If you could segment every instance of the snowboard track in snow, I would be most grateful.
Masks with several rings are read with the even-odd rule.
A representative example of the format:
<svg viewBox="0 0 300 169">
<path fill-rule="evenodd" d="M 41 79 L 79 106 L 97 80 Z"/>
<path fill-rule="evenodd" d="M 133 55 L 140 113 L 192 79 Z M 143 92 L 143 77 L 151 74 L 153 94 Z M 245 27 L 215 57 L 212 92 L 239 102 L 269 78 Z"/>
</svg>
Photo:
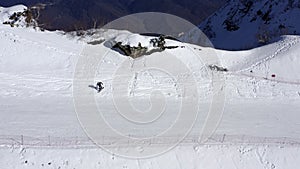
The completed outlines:
<svg viewBox="0 0 300 169">
<path fill-rule="evenodd" d="M 279 79 L 278 77 L 274 78 L 265 77 L 261 76 L 257 76 L 244 73 L 240 73 L 230 72 L 229 75 L 237 76 L 246 77 L 253 78 L 261 80 L 265 80 L 267 81 L 281 83 L 295 85 L 300 85 L 300 80 L 291 81 L 282 79 L 283 78 Z"/>
<path fill-rule="evenodd" d="M 279 48 L 274 52 L 275 53 L 255 63 L 248 67 L 248 68 L 237 71 L 237 73 L 244 72 L 242 71 L 247 71 L 254 68 L 259 65 L 264 63 L 274 58 L 281 53 L 282 53 L 289 50 L 291 48 L 300 42 L 300 38 L 299 37 L 296 37 L 292 38 L 292 40 L 288 39 L 286 39 L 282 40 L 280 44 L 278 44 Z M 282 46 L 280 45 L 281 43 L 282 45 Z M 288 43 L 285 43 L 286 42 Z"/>
</svg>

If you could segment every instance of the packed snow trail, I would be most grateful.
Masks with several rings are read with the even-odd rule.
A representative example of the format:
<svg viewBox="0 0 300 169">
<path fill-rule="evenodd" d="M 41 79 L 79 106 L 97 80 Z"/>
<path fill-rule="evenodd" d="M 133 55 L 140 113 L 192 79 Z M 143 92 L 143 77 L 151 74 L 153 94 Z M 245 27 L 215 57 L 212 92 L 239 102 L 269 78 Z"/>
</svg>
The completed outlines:
<svg viewBox="0 0 300 169">
<path fill-rule="evenodd" d="M 4 52 L 0 54 L 1 83 L 2 103 L 3 107 L 13 104 L 10 100 L 12 99 L 19 103 L 24 111 L 32 106 L 26 101 L 29 96 L 31 101 L 43 99 L 50 104 L 42 104 L 48 108 L 44 112 L 48 117 L 54 115 L 51 111 L 67 112 L 60 115 L 67 115 L 57 122 L 61 124 L 68 118 L 74 119 L 69 123 L 77 123 L 73 106 L 70 101 L 72 96 L 72 78 L 78 56 L 82 48 L 83 41 L 78 40 L 70 35 L 63 35 L 59 32 L 41 32 L 28 29 L 18 28 L 3 27 L 1 35 L 2 40 L 1 49 Z M 256 74 L 255 68 L 265 64 L 261 61 L 269 62 L 280 58 L 283 66 L 292 64 L 296 65 L 299 62 L 290 62 L 285 56 L 290 55 L 290 51 L 297 53 L 298 37 L 287 37 L 283 42 L 279 42 L 268 46 L 259 48 L 259 52 L 255 49 L 250 51 L 233 52 L 216 50 L 220 55 L 221 66 L 230 68 L 225 76 L 228 80 L 227 84 L 230 96 L 235 96 L 231 99 L 242 101 L 246 95 L 247 96 L 244 104 L 253 104 L 246 100 L 255 95 L 260 95 L 266 99 L 272 99 L 276 98 L 280 101 L 287 99 L 287 104 L 292 100 L 297 103 L 299 98 L 297 91 L 299 93 L 298 82 L 289 81 L 281 78 L 278 74 L 275 79 L 279 82 L 285 83 L 288 85 L 281 85 L 275 90 L 272 88 L 273 79 L 265 75 Z M 158 83 L 156 87 L 164 90 L 169 89 L 169 86 L 175 85 L 172 81 L 166 82 L 166 75 L 162 74 L 147 74 L 138 75 L 137 79 L 132 81 L 130 88 L 132 96 L 141 96 L 152 91 L 153 87 L 149 86 L 148 79 L 151 75 L 154 82 Z M 125 59 L 125 56 L 119 55 L 115 57 L 106 56 L 101 65 L 99 80 L 104 82 L 106 88 L 98 96 L 102 101 L 101 106 L 106 107 L 111 95 L 110 91 L 112 78 L 111 72 L 117 67 L 117 63 Z M 59 128 L 55 133 L 55 122 L 53 121 L 54 127 L 51 132 L 39 127 L 43 125 L 37 121 L 35 126 L 31 126 L 32 133 L 18 131 L 17 125 L 12 132 L 17 134 L 34 135 L 35 131 L 49 135 L 52 133 L 59 135 L 65 135 Z M 198 84 L 203 93 L 209 93 L 209 88 L 210 80 L 204 73 Z M 245 70 L 249 69 L 249 59 L 254 60 L 260 60 L 260 64 L 256 64 L 253 74 L 248 75 L 243 72 L 236 73 L 231 70 Z M 25 122 L 22 118 L 27 119 L 34 118 L 40 109 L 38 108 L 36 112 L 32 114 L 17 113 L 12 117 L 18 117 L 20 129 Z M 13 118 L 6 117 L 8 120 L 6 125 L 3 125 L 3 134 L 10 132 L 14 125 Z M 57 108 L 60 110 L 50 109 L 52 104 L 61 105 L 54 100 L 60 100 L 66 98 L 65 109 Z M 251 91 L 252 86 L 255 87 L 248 78 L 256 78 L 257 83 L 264 91 L 259 90 L 255 92 Z M 237 126 L 232 125 L 220 133 L 216 133 L 222 135 L 228 132 L 235 136 L 234 130 Z M 213 50 L 196 46 L 191 46 L 191 48 L 200 53 Z M 5 113 L 22 112 L 18 107 L 3 110 L 3 118 Z M 225 114 L 231 112 L 236 112 L 239 107 L 235 106 L 227 107 Z M 274 109 L 270 106 L 264 111 L 272 117 Z M 238 119 L 237 114 L 233 114 L 233 116 L 224 117 L 228 121 Z M 255 117 L 247 117 L 252 112 L 245 112 L 244 119 L 251 118 L 255 124 Z M 175 49 L 174 53 L 179 54 L 184 54 L 184 48 Z M 202 64 L 198 72 L 193 72 L 197 75 L 201 72 L 206 73 Z M 268 48 L 275 48 L 274 52 L 277 55 L 265 55 L 271 52 Z M 265 123 L 272 125 L 276 122 L 265 118 Z M 290 77 L 297 76 L 298 72 L 291 72 Z M 258 53 L 262 53 L 267 59 L 261 59 Z M 253 101 L 260 106 L 260 101 L 253 98 Z M 285 90 L 284 94 L 278 93 L 276 90 Z M 297 123 L 292 123 L 294 129 L 297 129 Z M 64 125 L 68 130 L 72 130 L 72 124 L 68 127 Z M 108 32 L 105 32 L 111 38 L 114 36 Z M 294 107 L 290 114 L 296 114 Z M 277 45 L 284 46 L 276 50 Z M 126 82 L 120 82 L 120 85 L 126 85 Z M 275 69 L 285 69 L 280 66 Z M 232 81 L 231 76 L 236 76 Z M 279 134 L 285 135 L 285 131 Z M 229 86 L 236 86 L 234 89 Z M 282 106 L 288 109 L 289 106 Z M 184 59 L 184 55 L 179 57 Z M 180 42 L 171 42 L 175 44 Z M 181 42 L 179 46 L 183 46 Z M 22 53 L 21 57 L 18 53 Z"/>
</svg>

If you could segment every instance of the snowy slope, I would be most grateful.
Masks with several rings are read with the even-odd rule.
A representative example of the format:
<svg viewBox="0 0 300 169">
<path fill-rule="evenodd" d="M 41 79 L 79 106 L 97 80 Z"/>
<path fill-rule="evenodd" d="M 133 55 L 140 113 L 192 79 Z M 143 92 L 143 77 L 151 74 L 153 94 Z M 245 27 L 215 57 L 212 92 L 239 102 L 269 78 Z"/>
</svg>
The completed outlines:
<svg viewBox="0 0 300 169">
<path fill-rule="evenodd" d="M 260 0 L 256 1 L 250 0 L 246 0 L 242 1 L 238 0 L 230 0 L 226 5 L 199 25 L 200 29 L 209 37 L 216 48 L 231 50 L 237 50 L 255 48 L 255 47 L 270 43 L 278 40 L 281 35 L 299 35 L 299 31 L 300 25 L 298 21 L 300 3 L 298 0 L 291 0 L 287 1 L 281 0 Z"/>
<path fill-rule="evenodd" d="M 0 156 L 0 164 L 3 169 L 9 169 L 14 168 L 23 169 L 48 168 L 55 169 L 59 168 L 64 169 L 90 169 L 109 168 L 116 169 L 120 168 L 143 169 L 155 169 L 159 168 L 180 169 L 186 168 L 205 169 L 230 169 L 234 168 L 241 169 L 259 169 L 264 168 L 269 169 L 294 169 L 299 167 L 299 147 L 272 146 L 268 146 L 222 145 L 209 145 L 193 148 L 192 146 L 178 147 L 173 151 L 156 158 L 136 160 L 120 158 L 120 157 L 112 155 L 98 149 L 56 149 L 46 148 L 42 149 L 32 148 L 16 148 L 0 149 L 0 154 L 4 156 Z"/>
<path fill-rule="evenodd" d="M 140 41 L 144 47 L 149 45 L 149 38 L 125 31 L 107 30 L 99 30 L 99 34 L 80 38 L 58 32 L 38 31 L 31 28 L 12 28 L 7 25 L 0 25 L 0 120 L 0 166 L 5 169 L 14 168 L 128 168 L 255 168 L 296 168 L 299 164 L 298 160 L 300 137 L 299 109 L 300 105 L 300 77 L 299 36 L 286 36 L 281 40 L 274 43 L 247 51 L 225 51 L 191 45 L 167 39 L 167 44 L 171 45 L 184 46 L 174 49 L 166 50 L 161 54 L 170 53 L 187 65 L 193 68 L 199 91 L 202 91 L 200 97 L 200 103 L 203 109 L 208 109 L 207 100 L 211 95 L 210 73 L 217 74 L 222 73 L 226 80 L 225 86 L 226 92 L 225 109 L 222 120 L 212 137 L 206 145 L 199 145 L 196 140 L 203 123 L 203 119 L 199 118 L 190 134 L 182 144 L 166 154 L 149 159 L 141 160 L 130 160 L 121 158 L 96 148 L 94 144 L 87 138 L 78 121 L 74 108 L 72 93 L 73 86 L 72 82 L 77 61 L 87 42 L 100 39 L 106 41 L 97 45 L 105 49 L 115 40 L 135 47 Z M 175 87 L 177 83 L 165 73 L 157 71 L 136 72 L 129 82 L 128 91 L 125 96 L 131 98 L 137 97 L 133 102 L 138 108 L 143 110 L 148 107 L 149 103 L 148 97 L 153 89 L 159 89 L 166 97 L 166 101 L 173 106 L 166 109 L 166 115 L 161 117 L 163 124 L 151 126 L 145 129 L 149 135 L 157 133 L 174 121 L 174 113 L 178 108 L 178 100 L 181 96 L 175 94 L 179 89 Z M 119 118 L 115 110 L 111 109 L 113 86 L 113 73 L 123 61 L 129 61 L 133 64 L 138 63 L 148 64 L 152 57 L 159 57 L 159 53 L 142 57 L 134 60 L 115 51 L 111 50 L 111 54 L 106 55 L 100 63 L 95 78 L 104 82 L 105 89 L 96 98 L 99 107 L 105 111 L 105 116 L 116 128 L 121 130 L 127 127 L 124 123 L 118 123 Z M 220 62 L 217 66 L 227 68 L 228 72 L 217 72 L 209 69 L 207 64 L 202 64 L 190 57 L 193 53 L 208 57 L 212 52 L 216 52 Z M 175 60 L 170 59 L 166 64 L 173 65 Z M 125 81 L 120 80 L 119 85 L 128 85 Z M 182 76 L 180 80 L 185 80 L 188 76 Z M 132 130 L 133 134 L 139 134 L 137 130 Z M 91 88 L 89 93 L 95 93 Z"/>
</svg>

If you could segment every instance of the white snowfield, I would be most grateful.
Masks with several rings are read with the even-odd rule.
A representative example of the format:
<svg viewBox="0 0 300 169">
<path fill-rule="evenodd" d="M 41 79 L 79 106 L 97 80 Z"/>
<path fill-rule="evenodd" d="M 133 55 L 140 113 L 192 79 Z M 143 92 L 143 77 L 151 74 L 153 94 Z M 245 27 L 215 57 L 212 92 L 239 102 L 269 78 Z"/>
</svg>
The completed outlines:
<svg viewBox="0 0 300 169">
<path fill-rule="evenodd" d="M 300 36 L 286 36 L 276 43 L 246 51 L 225 51 L 191 45 L 175 41 L 167 40 L 167 44 L 181 47 L 164 51 L 171 53 L 187 65 L 193 68 L 197 84 L 197 88 L 200 92 L 199 98 L 202 111 L 208 110 L 208 100 L 211 95 L 211 82 L 208 74 L 220 73 L 224 75 L 225 80 L 224 89 L 226 93 L 224 112 L 221 120 L 214 133 L 206 143 L 202 144 L 197 143 L 203 120 L 203 113 L 196 120 L 195 126 L 185 140 L 174 149 L 164 154 L 148 159 L 127 159 L 109 153 L 96 146 L 88 138 L 80 125 L 74 108 L 72 92 L 73 88 L 73 79 L 77 61 L 86 45 L 86 41 L 92 41 L 93 37 L 87 37 L 80 39 L 59 32 L 37 31 L 30 28 L 14 28 L 0 24 L 0 146 L 0 169 L 15 169 L 36 169 L 44 168 L 63 169 L 130 168 L 148 169 L 165 168 L 177 169 L 204 168 L 211 169 L 224 168 L 229 169 L 233 168 L 296 169 L 300 164 L 300 56 Z M 173 106 L 165 111 L 167 115 L 161 117 L 162 123 L 144 129 L 151 137 L 171 125 L 175 118 L 178 108 L 178 100 L 181 96 L 176 93 L 181 89 L 176 88 L 177 82 L 167 74 L 159 71 L 151 71 L 137 72 L 130 82 L 119 81 L 119 85 L 128 85 L 128 97 L 138 109 L 145 110 L 151 105 L 147 99 L 153 89 L 157 89 L 162 91 L 166 98 Z M 95 81 L 101 80 L 104 84 L 104 90 L 96 96 L 97 104 L 113 127 L 120 129 L 130 127 L 119 123 L 115 111 L 111 109 L 113 85 L 112 81 L 114 72 L 123 61 L 129 60 L 133 65 L 136 61 L 113 50 L 111 54 L 106 55 L 99 65 L 99 69 L 95 70 L 96 74 Z M 147 47 L 149 38 L 123 31 L 107 30 L 102 30 L 98 38 L 107 40 L 98 46 L 106 47 L 114 40 L 136 46 L 140 42 Z M 206 57 L 215 52 L 220 62 L 217 66 L 229 70 L 225 72 L 210 71 L 207 64 L 196 65 L 197 61 L 188 59 L 191 52 L 202 57 L 204 52 Z M 0 17 L 5 19 L 8 9 L 0 8 Z M 139 148 L 125 141 L 123 147 L 115 148 Z M 145 63 L 153 55 L 149 55 L 136 59 Z M 161 146 L 155 139 L 150 144 Z M 133 130 L 131 134 L 139 134 L 140 130 Z M 109 140 L 104 140 L 102 144 L 111 144 Z M 173 60 L 169 60 L 165 65 L 172 64 Z M 103 133 L 103 137 L 109 136 L 109 133 Z M 182 76 L 180 80 L 185 80 L 186 76 Z M 177 139 L 171 136 L 166 139 Z M 90 88 L 91 92 L 97 92 Z"/>
</svg>

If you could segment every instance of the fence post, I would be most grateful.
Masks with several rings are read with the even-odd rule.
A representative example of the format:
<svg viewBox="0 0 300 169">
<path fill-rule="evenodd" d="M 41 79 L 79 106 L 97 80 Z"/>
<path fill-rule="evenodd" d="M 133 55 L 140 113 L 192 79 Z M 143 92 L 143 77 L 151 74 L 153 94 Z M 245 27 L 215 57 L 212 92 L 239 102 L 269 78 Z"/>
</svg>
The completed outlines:
<svg viewBox="0 0 300 169">
<path fill-rule="evenodd" d="M 21 135 L 21 145 L 24 145 L 24 137 L 25 136 Z"/>
<path fill-rule="evenodd" d="M 50 136 L 48 136 L 48 146 L 51 146 L 51 143 Z"/>
<path fill-rule="evenodd" d="M 222 138 L 221 143 L 224 143 L 226 135 L 225 133 Z"/>
<path fill-rule="evenodd" d="M 242 135 L 241 145 L 242 144 L 246 143 L 245 142 L 245 135 Z"/>
</svg>

